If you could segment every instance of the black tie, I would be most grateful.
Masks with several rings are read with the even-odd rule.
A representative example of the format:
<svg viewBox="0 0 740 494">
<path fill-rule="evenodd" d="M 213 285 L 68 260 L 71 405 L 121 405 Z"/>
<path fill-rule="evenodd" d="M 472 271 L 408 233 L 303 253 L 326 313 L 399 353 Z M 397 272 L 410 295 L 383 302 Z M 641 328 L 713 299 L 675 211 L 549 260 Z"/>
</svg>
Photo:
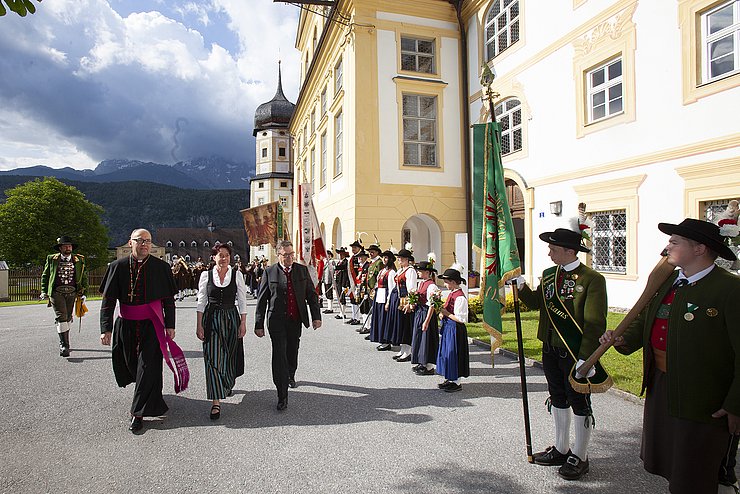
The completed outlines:
<svg viewBox="0 0 740 494">
<path fill-rule="evenodd" d="M 675 289 L 685 286 L 688 284 L 688 279 L 684 278 L 682 278 L 676 280 L 673 285 L 672 288 Z"/>
</svg>

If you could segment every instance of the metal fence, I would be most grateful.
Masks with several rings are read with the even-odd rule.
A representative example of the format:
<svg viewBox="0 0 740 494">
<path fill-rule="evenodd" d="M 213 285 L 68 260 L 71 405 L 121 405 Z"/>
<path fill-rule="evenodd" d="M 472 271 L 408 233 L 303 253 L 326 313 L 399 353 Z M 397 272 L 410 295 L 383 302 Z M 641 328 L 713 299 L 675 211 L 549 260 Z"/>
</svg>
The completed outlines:
<svg viewBox="0 0 740 494">
<path fill-rule="evenodd" d="M 39 299 L 41 292 L 41 276 L 44 268 L 39 267 L 29 267 L 27 268 L 13 268 L 9 269 L 8 286 L 9 298 L 11 302 L 20 301 L 33 301 Z M 88 296 L 94 296 L 98 294 L 98 289 L 106 269 L 105 266 L 88 271 L 89 285 L 88 292 Z"/>
</svg>

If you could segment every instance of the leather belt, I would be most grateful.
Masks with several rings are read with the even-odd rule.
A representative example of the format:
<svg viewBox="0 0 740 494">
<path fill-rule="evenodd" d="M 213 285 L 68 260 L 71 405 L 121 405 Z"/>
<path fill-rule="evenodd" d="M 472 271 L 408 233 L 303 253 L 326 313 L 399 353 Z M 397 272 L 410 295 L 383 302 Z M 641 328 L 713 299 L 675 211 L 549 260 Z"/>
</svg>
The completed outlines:
<svg viewBox="0 0 740 494">
<path fill-rule="evenodd" d="M 76 291 L 76 287 L 72 285 L 61 285 L 54 288 L 54 292 L 55 291 L 62 294 L 70 294 L 75 292 Z"/>
</svg>

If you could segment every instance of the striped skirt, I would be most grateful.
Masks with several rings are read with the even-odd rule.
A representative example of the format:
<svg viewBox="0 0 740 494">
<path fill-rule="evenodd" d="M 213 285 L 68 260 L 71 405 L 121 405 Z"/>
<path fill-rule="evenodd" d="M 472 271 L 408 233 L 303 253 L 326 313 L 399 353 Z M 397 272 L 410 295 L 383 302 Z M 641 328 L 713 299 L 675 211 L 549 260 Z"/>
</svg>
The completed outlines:
<svg viewBox="0 0 740 494">
<path fill-rule="evenodd" d="M 212 311 L 208 321 L 203 321 L 204 326 L 211 328 L 207 333 L 207 337 L 203 343 L 203 353 L 206 379 L 207 395 L 208 400 L 217 400 L 224 399 L 234 387 L 236 376 L 240 375 L 239 370 L 243 371 L 243 352 L 238 351 L 243 341 L 238 338 L 238 332 L 240 317 L 236 306 L 225 309 L 219 307 Z M 240 365 L 240 356 L 242 360 Z"/>
</svg>

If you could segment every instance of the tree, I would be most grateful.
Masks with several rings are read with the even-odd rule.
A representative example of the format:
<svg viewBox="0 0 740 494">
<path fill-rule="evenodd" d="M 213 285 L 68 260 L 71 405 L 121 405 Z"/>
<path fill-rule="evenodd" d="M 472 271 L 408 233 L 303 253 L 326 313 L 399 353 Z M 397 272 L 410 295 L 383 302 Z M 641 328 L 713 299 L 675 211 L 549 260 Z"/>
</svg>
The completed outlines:
<svg viewBox="0 0 740 494">
<path fill-rule="evenodd" d="M 7 197 L 6 202 L 0 205 L 0 258 L 14 265 L 32 264 L 38 266 L 43 266 L 46 256 L 51 253 L 57 238 L 63 235 L 70 235 L 78 245 L 76 252 L 86 256 L 88 268 L 106 265 L 108 258 L 108 239 L 107 230 L 100 220 L 104 211 L 101 207 L 86 200 L 84 195 L 74 187 L 66 185 L 54 178 L 47 177 L 22 184 L 5 192 Z"/>
<path fill-rule="evenodd" d="M 9 9 L 14 12 L 16 12 L 19 16 L 24 17 L 29 13 L 33 14 L 36 12 L 36 8 L 32 1 L 30 0 L 0 0 L 0 16 L 5 16 L 7 11 L 3 3 L 3 1 L 7 4 Z M 40 2 L 43 0 L 38 0 L 36 1 Z"/>
</svg>

